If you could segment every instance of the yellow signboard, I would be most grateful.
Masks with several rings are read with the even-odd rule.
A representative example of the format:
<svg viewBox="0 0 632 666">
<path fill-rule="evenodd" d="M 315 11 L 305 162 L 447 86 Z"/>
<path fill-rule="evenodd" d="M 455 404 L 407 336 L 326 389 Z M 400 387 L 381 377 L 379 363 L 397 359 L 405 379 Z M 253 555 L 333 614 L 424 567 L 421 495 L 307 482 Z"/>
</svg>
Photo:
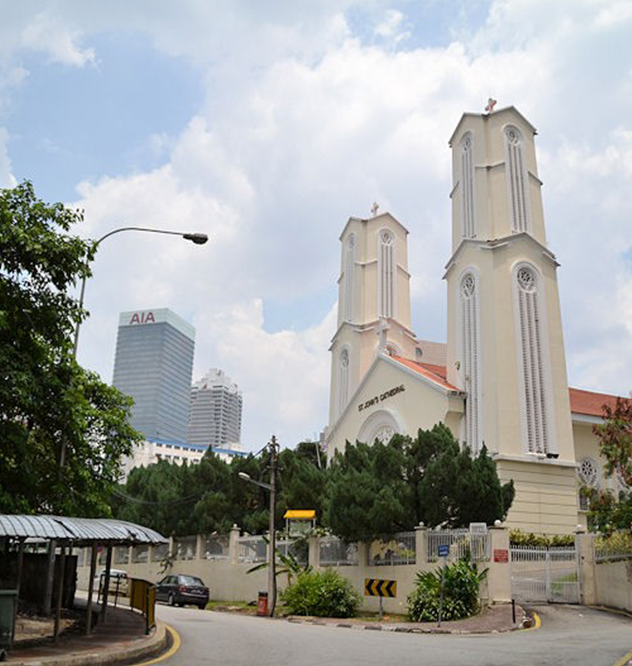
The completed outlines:
<svg viewBox="0 0 632 666">
<path fill-rule="evenodd" d="M 392 598 L 397 596 L 397 581 L 393 580 L 375 579 L 365 578 L 364 590 L 365 596 L 371 596 L 388 597 Z"/>
</svg>

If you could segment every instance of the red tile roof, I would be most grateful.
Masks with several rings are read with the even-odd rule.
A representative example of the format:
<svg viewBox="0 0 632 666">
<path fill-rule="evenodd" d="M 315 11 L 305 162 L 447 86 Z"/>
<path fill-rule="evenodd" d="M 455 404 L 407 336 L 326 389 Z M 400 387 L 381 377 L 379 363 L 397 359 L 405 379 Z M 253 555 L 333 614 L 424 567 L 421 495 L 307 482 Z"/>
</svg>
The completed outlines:
<svg viewBox="0 0 632 666">
<path fill-rule="evenodd" d="M 394 360 L 433 382 L 448 390 L 455 391 L 459 391 L 459 389 L 446 381 L 446 376 L 445 367 L 419 363 L 412 360 L 397 356 L 390 356 Z"/>
<path fill-rule="evenodd" d="M 617 397 L 613 395 L 593 392 L 569 387 L 569 392 L 571 412 L 584 415 L 601 417 L 603 414 L 603 405 L 605 404 L 614 407 Z M 449 384 L 446 380 L 447 375 L 445 366 L 441 366 L 421 363 L 399 357 L 393 356 L 393 359 L 414 370 L 450 390 L 460 390 Z"/>
<path fill-rule="evenodd" d="M 617 396 L 606 394 L 596 393 L 569 387 L 569 391 L 571 407 L 571 412 L 592 416 L 602 416 L 604 403 L 614 408 Z"/>
</svg>

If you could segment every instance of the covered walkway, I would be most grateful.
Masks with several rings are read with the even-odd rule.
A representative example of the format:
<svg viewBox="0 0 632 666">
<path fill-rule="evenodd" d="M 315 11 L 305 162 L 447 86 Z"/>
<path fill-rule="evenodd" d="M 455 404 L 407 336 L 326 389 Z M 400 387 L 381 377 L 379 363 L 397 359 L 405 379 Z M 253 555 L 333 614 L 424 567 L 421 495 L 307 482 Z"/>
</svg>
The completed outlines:
<svg viewBox="0 0 632 666">
<path fill-rule="evenodd" d="M 148 528 L 124 521 L 96 518 L 80 518 L 45 515 L 0 515 L 0 551 L 5 559 L 15 564 L 14 571 L 10 581 L 4 580 L 2 586 L 17 592 L 14 615 L 15 620 L 23 579 L 25 549 L 36 548 L 46 545 L 46 573 L 41 582 L 44 614 L 50 614 L 54 609 L 54 641 L 59 638 L 61 610 L 65 586 L 66 560 L 74 547 L 91 547 L 91 555 L 89 591 L 86 607 L 86 635 L 92 632 L 93 616 L 92 600 L 98 553 L 101 548 L 106 550 L 102 604 L 100 608 L 101 619 L 106 619 L 113 546 L 154 545 L 168 542 L 161 534 Z"/>
</svg>

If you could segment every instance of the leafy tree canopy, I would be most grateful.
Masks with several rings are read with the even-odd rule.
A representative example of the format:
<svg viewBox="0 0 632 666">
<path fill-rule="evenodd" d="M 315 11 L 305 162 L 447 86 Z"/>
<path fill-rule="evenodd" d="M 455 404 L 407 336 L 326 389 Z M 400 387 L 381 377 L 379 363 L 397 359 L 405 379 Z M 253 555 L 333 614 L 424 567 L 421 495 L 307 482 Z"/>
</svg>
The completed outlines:
<svg viewBox="0 0 632 666">
<path fill-rule="evenodd" d="M 120 458 L 130 451 L 139 436 L 127 423 L 131 400 L 76 364 L 73 356 L 72 341 L 75 328 L 84 315 L 73 295 L 77 282 L 90 274 L 89 264 L 94 254 L 93 244 L 70 234 L 72 227 L 82 221 L 82 213 L 59 204 L 47 204 L 36 198 L 32 185 L 26 181 L 15 188 L 0 190 L 0 442 L 0 512 L 40 512 L 81 515 L 109 515 L 108 495 L 118 476 Z M 60 468 L 62 446 L 65 450 L 65 464 Z"/>
<path fill-rule="evenodd" d="M 346 450 L 332 461 L 328 482 L 327 523 L 335 533 L 349 540 L 364 540 L 390 536 L 398 531 L 413 529 L 420 521 L 430 526 L 465 527 L 471 522 L 493 523 L 497 519 L 504 519 L 513 501 L 514 492 L 513 481 L 501 486 L 494 463 L 484 446 L 475 458 L 468 447 L 461 448 L 446 426 L 439 424 L 430 430 L 420 431 L 415 439 L 395 435 L 389 444 L 380 443 L 347 445 Z"/>
<path fill-rule="evenodd" d="M 611 490 L 591 489 L 587 488 L 583 489 L 589 500 L 589 525 L 594 529 L 609 535 L 616 530 L 632 530 L 632 400 L 617 398 L 614 406 L 603 405 L 603 423 L 594 426 L 593 431 L 599 441 L 601 454 L 606 459 L 605 470 L 608 477 L 616 476 L 617 480 L 623 482 L 623 486 L 616 495 Z"/>
</svg>

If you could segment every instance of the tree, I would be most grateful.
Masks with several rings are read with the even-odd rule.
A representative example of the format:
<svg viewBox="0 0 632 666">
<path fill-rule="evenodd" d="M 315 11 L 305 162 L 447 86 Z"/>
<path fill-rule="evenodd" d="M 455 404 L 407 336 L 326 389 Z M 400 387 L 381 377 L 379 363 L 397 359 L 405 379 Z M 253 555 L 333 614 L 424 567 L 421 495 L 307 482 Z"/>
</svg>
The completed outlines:
<svg viewBox="0 0 632 666">
<path fill-rule="evenodd" d="M 501 486 L 496 469 L 496 464 L 490 457 L 484 444 L 478 456 L 473 457 L 470 447 L 465 446 L 461 448 L 449 429 L 444 424 L 438 424 L 430 431 L 420 431 L 412 446 L 412 460 L 418 475 L 417 488 L 417 513 L 419 520 L 429 525 L 444 525 L 448 527 L 466 527 L 472 522 L 484 522 L 492 525 L 496 519 L 505 519 L 515 494 L 513 480 Z"/>
<path fill-rule="evenodd" d="M 632 401 L 617 397 L 614 407 L 607 404 L 603 406 L 603 423 L 593 426 L 593 433 L 598 437 L 601 455 L 606 459 L 605 470 L 608 477 L 616 476 L 623 486 L 616 496 L 611 490 L 583 489 L 589 499 L 589 523 L 593 529 L 609 534 L 614 530 L 630 530 L 632 526 Z"/>
<path fill-rule="evenodd" d="M 461 447 L 448 428 L 440 423 L 429 430 L 420 430 L 414 440 L 396 434 L 387 445 L 377 441 L 373 445 L 348 443 L 344 453 L 336 455 L 329 470 L 326 524 L 338 535 L 349 540 L 368 540 L 388 537 L 399 531 L 410 530 L 421 521 L 431 526 L 466 527 L 472 522 L 492 523 L 497 519 L 505 519 L 515 493 L 512 480 L 501 486 L 494 463 L 484 446 L 475 458 L 468 447 Z"/>
<path fill-rule="evenodd" d="M 65 207 L 59 203 L 49 205 L 37 199 L 31 183 L 25 182 L 13 189 L 0 190 L 0 443 L 0 512 L 40 512 L 85 515 L 107 515 L 109 491 L 116 481 L 120 460 L 140 437 L 130 426 L 128 420 L 131 400 L 101 381 L 97 375 L 81 368 L 74 360 L 72 338 L 76 326 L 85 315 L 72 294 L 77 281 L 90 274 L 89 264 L 94 254 L 94 245 L 69 233 L 72 227 L 82 221 L 82 213 Z M 62 447 L 66 450 L 64 468 L 60 464 Z"/>
<path fill-rule="evenodd" d="M 369 540 L 389 536 L 398 531 L 412 529 L 415 523 L 414 498 L 413 489 L 405 473 L 407 466 L 407 439 L 396 435 L 388 445 L 378 441 L 371 445 L 359 442 L 354 445 L 347 444 L 344 453 L 336 455 L 330 464 L 327 489 L 328 493 L 325 521 L 335 534 L 349 541 Z"/>
</svg>

